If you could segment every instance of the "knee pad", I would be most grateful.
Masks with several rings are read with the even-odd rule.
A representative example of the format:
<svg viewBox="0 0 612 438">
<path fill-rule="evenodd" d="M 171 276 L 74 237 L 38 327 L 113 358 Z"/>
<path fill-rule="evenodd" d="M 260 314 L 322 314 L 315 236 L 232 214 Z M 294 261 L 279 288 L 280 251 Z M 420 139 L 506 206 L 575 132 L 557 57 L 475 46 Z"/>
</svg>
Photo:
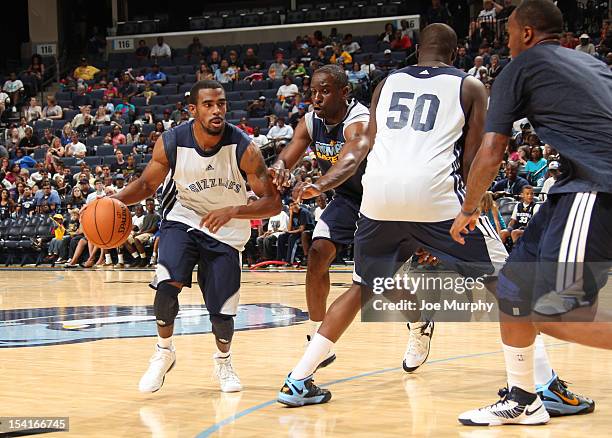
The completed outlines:
<svg viewBox="0 0 612 438">
<path fill-rule="evenodd" d="M 232 339 L 234 331 L 234 317 L 230 315 L 216 314 L 211 314 L 210 317 L 212 328 L 213 333 L 217 341 L 224 344 L 229 344 Z"/>
<path fill-rule="evenodd" d="M 173 324 L 179 309 L 178 296 L 180 289 L 166 282 L 163 282 L 157 286 L 157 290 L 154 302 L 154 308 L 157 324 L 162 327 L 168 326 Z"/>
</svg>

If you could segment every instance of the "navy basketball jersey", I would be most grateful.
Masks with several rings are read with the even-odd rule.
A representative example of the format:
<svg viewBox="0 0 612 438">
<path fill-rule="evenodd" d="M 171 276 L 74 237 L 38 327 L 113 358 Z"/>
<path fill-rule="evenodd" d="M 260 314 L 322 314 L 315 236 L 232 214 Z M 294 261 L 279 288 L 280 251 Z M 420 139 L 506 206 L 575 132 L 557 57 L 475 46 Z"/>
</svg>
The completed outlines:
<svg viewBox="0 0 612 438">
<path fill-rule="evenodd" d="M 318 117 L 314 112 L 306 113 L 305 118 L 306 126 L 312 142 L 310 146 L 316 155 L 319 167 L 324 175 L 336 162 L 345 142 L 344 130 L 355 122 L 369 122 L 369 110 L 363 105 L 354 99 L 349 105 L 345 118 L 339 123 L 335 125 L 326 125 L 325 120 Z M 356 200 L 361 201 L 362 191 L 361 179 L 365 169 L 366 161 L 364 160 L 359 167 L 356 173 L 335 189 L 336 193 L 344 195 Z"/>
<path fill-rule="evenodd" d="M 437 222 L 452 219 L 459 213 L 464 195 L 464 183 L 460 174 L 463 133 L 466 120 L 461 101 L 461 92 L 463 81 L 467 74 L 453 67 L 431 67 L 409 66 L 388 76 L 381 90 L 375 114 L 377 131 L 363 179 L 363 194 L 361 213 L 370 219 L 388 221 Z"/>
<path fill-rule="evenodd" d="M 526 226 L 529 222 L 535 213 L 536 202 L 534 202 L 527 204 L 520 202 L 517 206 L 516 219 L 518 223 L 522 226 Z"/>
<path fill-rule="evenodd" d="M 164 220 L 180 222 L 205 233 L 222 242 L 242 251 L 250 236 L 250 222 L 246 219 L 232 219 L 214 234 L 205 227 L 200 227 L 200 220 L 211 211 L 226 207 L 247 204 L 246 178 L 239 166 L 242 157 L 250 142 L 249 136 L 233 125 L 227 122 L 220 142 L 212 149 L 204 151 L 197 145 L 193 131 L 194 121 L 179 125 L 162 134 L 163 144 L 171 169 L 164 183 L 162 195 L 162 216 Z"/>
</svg>

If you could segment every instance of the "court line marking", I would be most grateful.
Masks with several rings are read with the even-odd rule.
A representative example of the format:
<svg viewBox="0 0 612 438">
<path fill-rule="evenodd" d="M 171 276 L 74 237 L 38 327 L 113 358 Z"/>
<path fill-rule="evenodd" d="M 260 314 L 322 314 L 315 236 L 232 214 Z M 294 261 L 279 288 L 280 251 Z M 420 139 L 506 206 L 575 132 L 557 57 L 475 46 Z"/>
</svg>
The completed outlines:
<svg viewBox="0 0 612 438">
<path fill-rule="evenodd" d="M 214 433 L 219 431 L 221 428 L 233 423 L 237 420 L 243 417 L 277 403 L 277 399 L 273 399 L 248 408 L 241 411 L 214 424 L 197 435 L 196 438 L 204 438 L 210 436 Z M 372 371 L 344 378 L 321 384 L 322 388 L 359 379 L 389 372 L 401 370 L 403 367 L 395 367 Z M 455 356 L 451 357 L 433 360 L 426 362 L 429 364 L 443 363 L 458 360 L 485 356 L 503 353 L 503 350 L 486 352 Z M 569 345 L 569 342 L 545 344 L 547 348 Z"/>
</svg>

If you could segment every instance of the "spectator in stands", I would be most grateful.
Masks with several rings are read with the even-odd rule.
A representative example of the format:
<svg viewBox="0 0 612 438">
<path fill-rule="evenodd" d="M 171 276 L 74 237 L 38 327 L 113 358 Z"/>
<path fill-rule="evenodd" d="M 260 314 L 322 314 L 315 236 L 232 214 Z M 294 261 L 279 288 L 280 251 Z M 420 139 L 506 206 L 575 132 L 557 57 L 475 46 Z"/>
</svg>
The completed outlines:
<svg viewBox="0 0 612 438">
<path fill-rule="evenodd" d="M 40 85 L 44 77 L 45 67 L 43 62 L 41 56 L 37 54 L 33 54 L 31 58 L 30 64 L 26 71 L 27 75 L 31 77 L 36 80 L 37 84 Z"/>
<path fill-rule="evenodd" d="M 116 175 L 113 188 L 116 194 L 117 193 L 118 193 L 125 188 L 125 177 L 120 173 Z"/>
<path fill-rule="evenodd" d="M 275 61 L 269 66 L 268 71 L 268 78 L 273 79 L 280 78 L 283 74 L 283 73 L 288 67 L 284 61 L 284 54 L 281 50 L 275 53 Z"/>
<path fill-rule="evenodd" d="M 484 0 L 483 3 L 483 8 L 480 12 L 478 16 L 479 21 L 480 20 L 489 21 L 494 21 L 496 17 L 496 10 L 495 8 L 492 0 Z"/>
<path fill-rule="evenodd" d="M 494 201 L 492 192 L 487 191 L 483 196 L 480 203 L 479 207 L 481 216 L 486 216 L 491 224 L 495 227 L 497 234 L 500 235 L 502 230 L 506 229 L 506 225 L 504 220 L 495 201 Z"/>
<path fill-rule="evenodd" d="M 401 30 L 397 29 L 395 33 L 394 37 L 390 44 L 391 50 L 396 51 L 404 51 L 409 49 L 413 46 L 412 41 L 407 35 L 403 35 Z"/>
<path fill-rule="evenodd" d="M 126 160 L 126 164 L 122 171 L 124 175 L 131 175 L 135 173 L 136 172 L 136 168 L 135 155 L 131 154 L 127 156 Z"/>
<path fill-rule="evenodd" d="M 135 124 L 133 124 L 129 126 L 128 134 L 126 136 L 126 144 L 130 145 L 134 143 L 138 140 L 139 132 L 139 126 Z"/>
<path fill-rule="evenodd" d="M 85 145 L 79 141 L 79 135 L 74 131 L 71 135 L 71 142 L 67 145 L 65 153 L 67 157 L 73 157 L 77 158 L 77 163 L 79 163 L 83 160 L 87 153 L 87 149 Z"/>
<path fill-rule="evenodd" d="M 142 221 L 142 224 L 128 239 L 125 246 L 135 260 L 134 266 L 144 267 L 148 265 L 147 258 L 144 246 L 158 229 L 161 217 L 155 212 L 155 200 L 150 198 L 146 200 L 146 213 Z"/>
<path fill-rule="evenodd" d="M 524 144 L 527 144 L 528 140 L 528 137 L 532 132 L 530 123 L 527 121 L 523 121 L 520 125 L 521 132 L 518 133 L 515 137 L 516 142 L 518 146 L 520 146 Z"/>
<path fill-rule="evenodd" d="M 43 179 L 48 178 L 48 172 L 43 163 L 38 161 L 35 165 L 33 170 L 35 170 L 31 175 L 30 177 L 34 182 L 40 186 L 40 182 L 41 183 Z"/>
<path fill-rule="evenodd" d="M 278 214 L 272 217 L 268 221 L 267 231 L 257 238 L 257 247 L 264 260 L 270 260 L 274 258 L 276 254 L 274 250 L 274 246 L 277 241 L 279 235 L 287 231 L 289 222 L 289 215 L 282 209 Z"/>
<path fill-rule="evenodd" d="M 178 101 L 175 105 L 175 109 L 171 113 L 170 117 L 177 125 L 181 120 L 181 113 L 185 112 L 184 104 L 182 101 Z"/>
<path fill-rule="evenodd" d="M 385 49 L 383 54 L 383 58 L 379 64 L 380 68 L 383 72 L 387 74 L 393 70 L 397 68 L 397 62 L 393 59 L 391 50 L 389 49 Z"/>
<path fill-rule="evenodd" d="M 357 99 L 361 100 L 365 98 L 368 87 L 368 83 L 369 79 L 367 74 L 361 70 L 361 66 L 358 62 L 354 62 L 352 66 L 352 70 L 347 71 L 348 81 L 351 86 L 353 94 Z"/>
<path fill-rule="evenodd" d="M 243 71 L 257 71 L 261 70 L 261 62 L 254 52 L 253 48 L 248 47 L 245 55 L 243 61 Z"/>
<path fill-rule="evenodd" d="M 28 124 L 26 117 L 25 119 L 25 116 L 21 116 L 19 121 L 19 125 L 17 128 L 19 135 L 19 140 L 20 140 L 25 136 L 25 132 L 28 127 L 32 127 Z"/>
<path fill-rule="evenodd" d="M 122 76 L 122 80 L 118 90 L 119 96 L 123 98 L 127 97 L 131 99 L 134 96 L 139 92 L 130 74 L 126 73 Z"/>
<path fill-rule="evenodd" d="M 163 37 L 159 36 L 157 39 L 157 43 L 151 50 L 150 55 L 152 59 L 157 60 L 161 58 L 170 58 L 172 54 L 171 49 L 167 43 L 165 43 Z"/>
<path fill-rule="evenodd" d="M 529 182 L 525 179 L 519 176 L 518 175 L 518 163 L 514 162 L 508 162 L 505 167 L 505 177 L 493 184 L 492 190 L 496 197 L 503 196 L 516 196 L 520 195 L 524 186 L 528 186 Z"/>
<path fill-rule="evenodd" d="M 494 81 L 496 77 L 500 74 L 503 68 L 502 64 L 501 66 L 499 55 L 495 54 L 491 56 L 491 65 L 489 71 L 489 75 L 493 81 Z"/>
<path fill-rule="evenodd" d="M 120 127 L 116 125 L 112 128 L 111 135 L 111 141 L 112 145 L 116 148 L 120 145 L 125 145 L 127 141 L 126 137 L 122 132 L 121 127 Z"/>
<path fill-rule="evenodd" d="M 150 54 L 150 50 L 146 44 L 145 40 L 142 39 L 138 41 L 138 47 L 136 48 L 135 55 L 139 60 L 142 60 L 148 58 Z"/>
<path fill-rule="evenodd" d="M 161 71 L 158 64 L 153 64 L 150 72 L 145 75 L 145 84 L 150 84 L 155 90 L 167 83 L 167 78 L 166 74 Z"/>
<path fill-rule="evenodd" d="M 110 117 L 107 113 L 106 108 L 105 110 L 104 106 L 100 105 L 97 110 L 94 119 L 94 123 L 99 126 L 104 125 L 108 125 L 110 122 Z"/>
<path fill-rule="evenodd" d="M 352 55 L 360 52 L 361 51 L 361 47 L 359 43 L 353 40 L 353 36 L 351 33 L 347 33 L 349 34 L 346 34 L 343 41 L 342 50 Z"/>
<path fill-rule="evenodd" d="M 296 84 L 294 84 L 291 76 L 285 75 L 283 78 L 283 85 L 280 86 L 277 92 L 277 97 L 280 102 L 283 103 L 287 102 L 288 103 L 292 102 L 294 96 L 298 94 L 299 90 Z"/>
<path fill-rule="evenodd" d="M 36 164 L 36 160 L 29 156 L 25 154 L 24 150 L 18 147 L 14 152 L 14 162 L 20 165 L 23 172 L 24 168 L 28 169 L 31 168 Z"/>
<path fill-rule="evenodd" d="M 21 170 L 21 166 L 18 162 L 13 162 L 10 167 L 10 171 L 6 173 L 4 179 L 9 182 L 12 187 L 16 182 L 19 177 Z"/>
<path fill-rule="evenodd" d="M 36 204 L 30 186 L 26 184 L 22 184 L 23 186 L 23 194 L 19 195 L 16 205 L 16 216 L 32 216 L 35 212 L 36 208 Z"/>
<path fill-rule="evenodd" d="M 379 41 L 386 43 L 391 43 L 394 37 L 395 33 L 395 28 L 393 24 L 391 23 L 386 23 L 384 32 L 379 36 Z"/>
<path fill-rule="evenodd" d="M 211 70 L 211 71 L 216 72 L 216 70 L 220 68 L 221 60 L 222 60 L 218 51 L 217 50 L 213 50 L 210 54 L 209 58 L 208 59 L 208 64 Z"/>
<path fill-rule="evenodd" d="M 500 232 L 500 237 L 504 243 L 510 236 L 514 245 L 522 235 L 529 222 L 539 209 L 540 205 L 534 202 L 534 192 L 533 187 L 527 185 L 522 188 L 521 195 L 521 202 L 516 204 L 512 213 L 508 226 Z"/>
<path fill-rule="evenodd" d="M 43 132 L 43 136 L 41 140 L 40 141 L 41 145 L 48 146 L 50 146 L 52 142 L 55 137 L 51 128 L 44 128 Z"/>
<path fill-rule="evenodd" d="M 284 117 L 278 117 L 277 121 L 275 126 L 271 128 L 267 135 L 270 139 L 274 141 L 277 147 L 284 147 L 290 141 L 293 136 L 293 128 L 290 126 L 285 124 L 285 120 Z"/>
<path fill-rule="evenodd" d="M 81 124 L 74 129 L 78 134 L 80 140 L 84 140 L 88 138 L 94 137 L 97 133 L 97 126 L 92 122 L 93 118 L 89 115 L 86 115 L 83 120 L 83 124 Z"/>
<path fill-rule="evenodd" d="M 80 66 L 76 67 L 73 73 L 73 77 L 78 81 L 79 79 L 85 81 L 90 81 L 94 79 L 94 77 L 100 70 L 94 66 L 88 64 L 87 58 L 83 57 L 80 62 Z"/>
<path fill-rule="evenodd" d="M 140 133 L 132 144 L 132 153 L 135 154 L 139 154 L 143 155 L 147 153 L 148 153 L 150 143 L 147 140 L 145 134 L 141 133 Z"/>
<path fill-rule="evenodd" d="M 595 55 L 596 54 L 595 45 L 590 42 L 590 38 L 588 34 L 584 33 L 580 36 L 579 41 L 580 39 L 580 44 L 575 47 L 575 50 L 591 55 Z"/>
<path fill-rule="evenodd" d="M 31 127 L 27 126 L 25 129 L 25 136 L 20 140 L 18 148 L 24 150 L 25 154 L 30 154 L 40 147 L 40 141 L 36 135 L 34 135 L 34 131 Z"/>
<path fill-rule="evenodd" d="M 73 119 L 71 123 L 71 126 L 73 130 L 77 128 L 79 126 L 84 123 L 86 117 L 90 117 L 91 113 L 91 107 L 87 105 L 85 105 L 80 108 L 80 113 L 76 115 Z"/>
<path fill-rule="evenodd" d="M 158 92 L 153 90 L 153 86 L 149 83 L 146 83 L 142 92 L 137 95 L 139 96 L 143 96 L 145 99 L 145 104 L 148 105 L 150 104 L 152 97 L 157 96 Z M 157 90 L 162 87 L 161 86 L 157 86 Z"/>
<path fill-rule="evenodd" d="M 8 94 L 2 90 L 0 88 L 0 120 L 4 120 L 3 116 L 5 111 L 6 111 L 7 106 L 10 106 L 10 98 Z"/>
<path fill-rule="evenodd" d="M 109 115 L 113 113 L 114 113 L 114 105 L 107 97 L 103 96 L 100 101 L 100 106 L 104 108 L 105 112 Z M 118 92 L 121 94 L 121 91 Z M 110 115 L 109 118 L 110 120 Z"/>
<path fill-rule="evenodd" d="M 193 58 L 198 59 L 202 58 L 203 52 L 203 47 L 199 39 L 200 38 L 196 36 L 192 38 L 192 43 L 189 44 L 187 48 L 187 59 L 191 61 Z"/>
<path fill-rule="evenodd" d="M 66 123 L 65 123 L 62 129 L 60 136 L 60 140 L 63 146 L 64 146 L 68 145 L 71 141 L 72 130 L 72 126 L 70 122 Z"/>
<path fill-rule="evenodd" d="M 61 107 L 57 104 L 54 96 L 49 95 L 47 98 L 47 105 L 43 108 L 42 113 L 42 118 L 46 119 L 55 120 L 61 120 L 63 117 L 63 111 Z"/>
<path fill-rule="evenodd" d="M 566 32 L 564 36 L 564 37 L 561 38 L 561 44 L 562 46 L 567 48 L 574 49 L 579 43 L 578 39 L 576 39 L 573 32 Z"/>
<path fill-rule="evenodd" d="M 493 2 L 495 10 L 495 17 L 497 20 L 508 19 L 516 7 L 513 3 L 513 0 L 503 0 L 503 5 L 499 3 Z"/>
<path fill-rule="evenodd" d="M 26 119 L 28 123 L 30 123 L 39 119 L 42 117 L 42 111 L 41 107 L 38 103 L 37 99 L 35 97 L 31 97 L 27 105 L 25 105 L 22 109 L 23 114 Z"/>
<path fill-rule="evenodd" d="M 303 63 L 299 62 L 292 58 L 289 62 L 289 66 L 285 73 L 286 76 L 294 77 L 304 77 L 307 73 L 306 69 Z"/>
<path fill-rule="evenodd" d="M 477 56 L 474 60 L 474 66 L 467 71 L 468 75 L 470 75 L 478 78 L 479 74 L 481 68 L 486 68 L 484 65 L 484 58 L 481 56 Z"/>
<path fill-rule="evenodd" d="M 550 189 L 558 179 L 561 174 L 560 169 L 560 163 L 557 161 L 552 161 L 548 163 L 548 174 L 547 172 L 548 178 L 543 182 L 542 188 L 540 192 L 540 196 L 544 202 L 545 201 Z"/>
<path fill-rule="evenodd" d="M 126 116 L 128 120 L 131 120 L 135 114 L 135 107 L 131 102 L 130 104 L 130 99 L 131 98 L 124 96 L 122 100 L 122 103 L 118 104 L 115 109 L 115 112 L 120 112 L 124 119 Z"/>
<path fill-rule="evenodd" d="M 277 239 L 277 255 L 276 259 L 289 263 L 293 263 L 293 251 L 294 247 L 301 239 L 301 235 L 307 228 L 312 226 L 313 220 L 312 215 L 307 209 L 297 202 L 293 201 L 289 207 L 289 218 L 287 231 L 279 235 Z"/>
<path fill-rule="evenodd" d="M 8 219 L 12 216 L 15 210 L 15 202 L 11 198 L 8 190 L 4 188 L 0 193 L 0 220 Z"/>
<path fill-rule="evenodd" d="M 83 184 L 75 186 L 72 190 L 71 195 L 66 199 L 66 203 L 68 207 L 76 208 L 80 209 L 86 203 L 86 199 L 84 196 L 81 188 Z M 89 181 L 85 179 L 81 181 L 86 181 L 89 186 Z"/>
<path fill-rule="evenodd" d="M 66 228 L 64 224 L 64 220 L 63 215 L 57 213 L 52 216 L 52 220 L 51 233 L 53 237 L 49 243 L 48 250 L 48 257 L 44 258 L 46 262 L 55 263 L 55 261 L 60 262 L 59 257 L 60 250 L 63 245 L 64 237 L 66 232 Z"/>
<path fill-rule="evenodd" d="M 213 80 L 214 76 L 207 64 L 203 63 L 201 63 L 197 72 L 196 73 L 196 81 L 209 80 Z"/>
<path fill-rule="evenodd" d="M 104 197 L 105 195 L 104 188 L 104 183 L 102 179 L 96 179 L 95 184 L 95 191 L 87 195 L 86 202 L 86 204 L 88 204 L 94 200 L 100 197 Z"/>
<path fill-rule="evenodd" d="M 425 26 L 433 23 L 442 23 L 450 25 L 452 16 L 447 6 L 444 3 L 443 5 L 441 0 L 432 0 L 431 5 L 428 9 L 425 15 Z"/>
<path fill-rule="evenodd" d="M 332 49 L 333 53 L 328 61 L 333 64 L 341 62 L 344 64 L 348 64 L 352 63 L 352 56 L 347 52 L 342 50 L 341 45 L 335 44 Z"/>
<path fill-rule="evenodd" d="M 253 128 L 250 126 L 246 117 L 241 117 L 241 118 L 236 126 L 244 132 L 249 136 L 253 134 Z"/>
<path fill-rule="evenodd" d="M 253 143 L 254 143 L 260 148 L 264 147 L 269 141 L 269 140 L 266 135 L 262 134 L 259 126 L 255 126 L 254 128 L 253 126 L 253 132 L 250 136 L 251 139 Z"/>
<path fill-rule="evenodd" d="M 307 105 L 304 103 L 299 103 L 299 104 L 295 106 L 296 110 L 295 112 L 292 112 L 287 123 L 295 130 L 299 122 L 305 115 L 307 111 Z"/>
<path fill-rule="evenodd" d="M 38 214 L 50 214 L 54 213 L 61 208 L 61 200 L 57 192 L 52 188 L 50 183 L 48 179 L 44 179 L 42 183 L 42 190 L 38 191 L 35 196 L 37 210 Z"/>
<path fill-rule="evenodd" d="M 262 118 L 270 114 L 271 112 L 266 104 L 266 96 L 261 96 L 248 105 L 247 110 L 248 114 L 250 118 Z"/>
<path fill-rule="evenodd" d="M 361 71 L 362 71 L 371 79 L 375 76 L 374 72 L 376 71 L 376 66 L 373 62 L 372 60 L 372 56 L 368 54 L 364 59 L 362 64 L 361 65 Z"/>
<path fill-rule="evenodd" d="M 88 106 L 92 105 L 92 101 L 90 96 L 87 92 L 87 86 L 80 84 L 77 87 L 77 94 L 73 96 L 72 101 L 72 105 L 75 109 L 80 108 L 84 106 Z"/>
<path fill-rule="evenodd" d="M 227 83 L 231 82 L 235 80 L 236 71 L 229 66 L 229 62 L 227 60 L 223 59 L 220 64 L 220 68 L 216 70 L 214 77 L 215 80 L 221 83 Z"/>
<path fill-rule="evenodd" d="M 162 123 L 164 130 L 167 130 L 171 128 L 175 124 L 174 120 L 171 119 L 171 113 L 170 109 L 167 108 L 163 110 L 162 119 L 160 122 Z"/>
<path fill-rule="evenodd" d="M 60 140 L 59 137 L 54 137 L 52 139 L 46 155 L 46 161 L 51 162 L 56 159 L 59 159 L 63 157 L 65 153 L 65 149 Z"/>
<path fill-rule="evenodd" d="M 21 80 L 18 79 L 15 72 L 11 72 L 8 80 L 4 84 L 2 89 L 9 95 L 11 105 L 13 106 L 12 111 L 15 112 L 17 111 L 16 106 L 19 106 L 21 103 L 22 94 L 24 93 L 24 86 Z"/>
<path fill-rule="evenodd" d="M 457 55 L 454 61 L 454 66 L 457 68 L 466 72 L 472 68 L 473 64 L 472 58 L 468 55 L 465 47 L 460 46 L 457 51 Z"/>
<path fill-rule="evenodd" d="M 527 180 L 530 181 L 530 184 L 540 187 L 543 185 L 546 173 L 548 169 L 548 163 L 546 159 L 542 157 L 542 149 L 538 146 L 536 146 L 531 149 L 531 153 L 530 160 L 526 163 L 525 168 L 526 173 L 527 171 Z"/>
<path fill-rule="evenodd" d="M 119 97 L 119 93 L 113 82 L 112 81 L 107 83 L 105 90 L 104 88 L 104 93 L 103 95 L 107 97 L 109 99 L 111 99 Z"/>
</svg>

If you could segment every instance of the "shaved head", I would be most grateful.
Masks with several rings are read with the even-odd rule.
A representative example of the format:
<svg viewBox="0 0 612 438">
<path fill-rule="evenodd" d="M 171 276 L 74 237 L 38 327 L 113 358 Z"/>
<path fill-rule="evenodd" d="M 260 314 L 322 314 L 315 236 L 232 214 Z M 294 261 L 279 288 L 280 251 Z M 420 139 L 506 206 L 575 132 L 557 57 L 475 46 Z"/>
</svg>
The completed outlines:
<svg viewBox="0 0 612 438">
<path fill-rule="evenodd" d="M 447 60 L 452 58 L 454 52 L 457 48 L 457 36 L 454 30 L 448 25 L 440 23 L 433 23 L 424 28 L 420 35 L 419 54 L 419 58 L 428 58 L 439 57 L 444 58 L 441 60 Z"/>
</svg>

